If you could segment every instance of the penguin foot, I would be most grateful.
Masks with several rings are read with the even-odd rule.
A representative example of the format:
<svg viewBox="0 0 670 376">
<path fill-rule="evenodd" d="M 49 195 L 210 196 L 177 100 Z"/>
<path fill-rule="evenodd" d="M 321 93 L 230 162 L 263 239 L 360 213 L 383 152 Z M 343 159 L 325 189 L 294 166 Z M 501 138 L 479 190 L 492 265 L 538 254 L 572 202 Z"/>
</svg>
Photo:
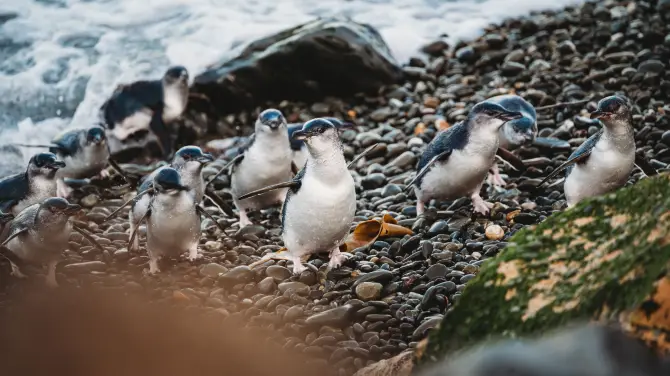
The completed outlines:
<svg viewBox="0 0 670 376">
<path fill-rule="evenodd" d="M 187 257 L 190 262 L 193 262 L 199 259 L 203 259 L 203 255 L 199 253 L 198 252 L 196 247 L 194 250 L 190 250 L 189 253 L 188 257 Z"/>
<path fill-rule="evenodd" d="M 300 257 L 296 256 L 297 257 L 292 257 L 291 259 L 293 262 L 293 275 L 297 275 L 308 269 L 302 263 L 302 261 Z"/>
<path fill-rule="evenodd" d="M 158 266 L 158 260 L 151 260 L 150 258 L 149 263 L 149 269 L 148 274 L 153 275 L 154 275 L 160 272 L 160 270 Z"/>
<path fill-rule="evenodd" d="M 242 228 L 253 224 L 250 219 L 249 219 L 245 210 L 240 210 L 240 216 L 239 227 Z"/>
<path fill-rule="evenodd" d="M 421 215 L 425 212 L 425 205 L 423 201 L 417 200 L 416 209 L 417 213 L 417 217 Z"/>
<path fill-rule="evenodd" d="M 489 215 L 488 214 L 490 210 L 493 206 L 493 204 L 488 202 L 484 201 L 478 193 L 471 195 L 472 202 L 473 200 L 474 211 L 481 214 L 485 215 Z"/>
<path fill-rule="evenodd" d="M 349 259 L 352 255 L 348 253 L 344 253 L 340 252 L 339 247 L 339 246 L 335 248 L 330 252 L 330 259 L 327 270 L 330 270 L 334 268 L 338 268 L 342 263 Z"/>
<path fill-rule="evenodd" d="M 47 287 L 51 288 L 55 288 L 59 287 L 59 286 L 56 279 L 56 272 L 55 274 L 57 262 L 50 262 L 47 267 L 46 283 Z"/>
<path fill-rule="evenodd" d="M 495 173 L 489 175 L 487 180 L 490 185 L 500 186 L 504 186 L 507 184 L 500 174 L 499 174 L 497 170 Z"/>
</svg>

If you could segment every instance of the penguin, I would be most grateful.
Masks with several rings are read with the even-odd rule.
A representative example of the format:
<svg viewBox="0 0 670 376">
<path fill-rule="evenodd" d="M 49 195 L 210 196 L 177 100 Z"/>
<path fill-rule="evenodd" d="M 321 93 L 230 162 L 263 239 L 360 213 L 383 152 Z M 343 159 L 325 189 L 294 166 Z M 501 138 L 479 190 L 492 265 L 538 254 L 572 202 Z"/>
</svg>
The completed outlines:
<svg viewBox="0 0 670 376">
<path fill-rule="evenodd" d="M 29 161 L 28 166 L 25 172 L 12 175 L 0 180 L 0 211 L 16 215 L 27 207 L 40 202 L 47 198 L 56 196 L 57 190 L 56 179 L 56 174 L 59 169 L 65 167 L 65 163 L 57 159 L 56 155 L 52 153 L 40 153 L 33 156 Z"/>
<path fill-rule="evenodd" d="M 433 199 L 451 200 L 468 195 L 473 200 L 474 211 L 486 215 L 492 205 L 484 201 L 479 193 L 489 169 L 494 162 L 499 143 L 499 130 L 508 121 L 519 119 L 523 116 L 520 112 L 509 110 L 498 104 L 485 101 L 473 106 L 466 119 L 449 128 L 438 133 L 423 152 L 417 165 L 417 174 L 407 186 L 407 190 L 414 189 L 417 199 L 417 215 L 423 214 L 426 203 Z"/>
<path fill-rule="evenodd" d="M 622 95 L 614 95 L 602 99 L 598 102 L 596 110 L 589 115 L 593 119 L 598 119 L 603 124 L 602 128 L 583 143 L 569 156 L 568 160 L 551 172 L 537 187 L 540 187 L 563 170 L 566 171 L 564 191 L 568 207 L 572 207 L 582 200 L 586 198 L 602 195 L 613 191 L 625 185 L 636 163 L 637 159 L 632 118 L 632 106 L 627 98 Z"/>
<path fill-rule="evenodd" d="M 0 239 L 2 246 L 7 248 L 19 259 L 25 262 L 47 264 L 46 284 L 50 287 L 58 287 L 55 271 L 61 254 L 69 245 L 70 232 L 74 230 L 80 233 L 100 250 L 105 251 L 88 233 L 71 223 L 69 219 L 82 209 L 79 205 L 69 203 L 66 199 L 57 197 L 50 197 L 41 202 L 28 206 L 19 213 L 15 217 L 5 228 Z M 13 275 L 21 278 L 25 277 L 12 261 Z"/>
<path fill-rule="evenodd" d="M 281 189 L 244 200 L 238 200 L 237 197 L 255 190 L 271 185 L 288 181 L 292 176 L 292 151 L 288 135 L 286 120 L 280 111 L 273 109 L 265 109 L 258 117 L 255 123 L 255 131 L 242 153 L 236 157 L 231 166 L 231 191 L 235 205 L 239 212 L 240 221 L 239 226 L 241 228 L 251 224 L 247 214 L 247 210 L 259 210 L 282 202 L 286 195 L 286 189 Z"/>
<path fill-rule="evenodd" d="M 521 118 L 506 122 L 499 130 L 499 148 L 507 150 L 512 150 L 524 145 L 530 144 L 536 139 L 538 131 L 536 110 L 531 104 L 521 97 L 517 95 L 508 94 L 491 97 L 485 101 L 498 104 L 510 111 L 516 111 L 522 114 Z M 502 186 L 506 185 L 506 183 L 500 174 L 497 162 L 494 162 L 490 170 L 489 180 L 492 184 Z"/>
<path fill-rule="evenodd" d="M 293 133 L 303 128 L 304 123 L 292 123 L 294 124 L 289 124 L 287 128 L 289 136 L 291 148 L 293 152 L 293 163 L 300 168 L 305 165 L 308 153 L 306 145 L 303 141 L 292 138 Z M 354 124 L 349 122 L 345 122 L 335 117 L 326 117 L 322 119 L 325 119 L 329 121 L 339 130 L 353 128 Z"/>
<path fill-rule="evenodd" d="M 162 256 L 173 257 L 187 251 L 189 261 L 195 261 L 198 257 L 198 245 L 201 234 L 200 227 L 201 223 L 199 207 L 196 202 L 195 191 L 183 184 L 179 173 L 175 168 L 167 167 L 160 170 L 154 177 L 152 181 L 152 192 L 149 196 L 150 200 L 142 217 L 137 220 L 137 226 L 132 228 L 129 243 L 129 249 L 135 241 L 138 227 L 145 219 L 147 223 L 147 240 L 146 247 L 149 258 L 149 274 L 159 273 L 158 261 Z"/>
<path fill-rule="evenodd" d="M 179 173 L 180 177 L 180 183 L 189 189 L 193 193 L 196 204 L 201 204 L 205 195 L 205 185 L 202 173 L 203 166 L 207 163 L 213 161 L 213 156 L 208 153 L 204 153 L 198 146 L 185 146 L 178 150 L 170 166 L 164 166 L 157 169 L 145 177 L 138 189 L 138 194 L 145 192 L 154 185 L 155 178 L 165 169 L 173 169 Z M 131 232 L 139 225 L 139 219 L 143 217 L 149 206 L 150 200 L 150 196 L 146 195 L 138 195 L 132 204 L 129 219 Z M 137 250 L 139 246 L 139 239 L 136 238 L 133 244 L 131 245 L 133 250 Z"/>
<path fill-rule="evenodd" d="M 139 81 L 126 85 L 120 85 L 111 96 L 101 107 L 101 114 L 107 130 L 111 151 L 113 153 L 123 148 L 122 143 L 126 141 L 134 134 L 140 131 L 150 131 L 155 135 L 162 150 L 163 156 L 167 159 L 171 157 L 173 150 L 173 143 L 169 129 L 167 125 L 182 115 L 188 103 L 189 89 L 188 85 L 189 75 L 187 70 L 182 66 L 173 66 L 168 69 L 160 80 L 153 80 Z"/>
<path fill-rule="evenodd" d="M 293 261 L 293 274 L 299 274 L 307 268 L 301 263 L 307 260 L 311 254 L 325 252 L 330 253 L 329 269 L 337 267 L 347 258 L 348 254 L 340 252 L 340 246 L 347 236 L 356 211 L 356 197 L 354 181 L 348 169 L 343 153 L 343 147 L 336 128 L 332 122 L 323 118 L 316 118 L 305 123 L 302 129 L 293 132 L 293 139 L 304 141 L 308 152 L 308 157 L 304 166 L 291 181 L 264 188 L 239 197 L 240 200 L 277 189 L 288 188 L 282 208 L 281 221 L 281 234 L 287 251 L 282 258 Z"/>
</svg>

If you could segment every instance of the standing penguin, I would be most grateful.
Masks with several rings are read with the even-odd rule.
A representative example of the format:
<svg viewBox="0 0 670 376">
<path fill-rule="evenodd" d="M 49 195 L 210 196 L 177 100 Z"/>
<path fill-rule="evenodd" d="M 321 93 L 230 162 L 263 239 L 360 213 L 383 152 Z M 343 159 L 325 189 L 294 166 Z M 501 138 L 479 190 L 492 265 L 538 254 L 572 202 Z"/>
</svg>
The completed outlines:
<svg viewBox="0 0 670 376">
<path fill-rule="evenodd" d="M 519 95 L 501 95 L 489 98 L 486 102 L 496 103 L 510 111 L 516 111 L 521 113 L 522 117 L 507 122 L 499 129 L 499 148 L 508 150 L 512 150 L 520 146 L 531 143 L 535 140 L 538 131 L 536 110 L 532 105 Z M 490 180 L 494 184 L 504 186 L 506 183 L 500 174 L 497 162 L 494 161 L 491 170 Z"/>
<path fill-rule="evenodd" d="M 522 114 L 517 111 L 511 111 L 500 105 L 492 102 L 485 101 L 477 104 L 472 108 L 466 120 L 438 133 L 426 148 L 417 165 L 417 175 L 408 185 L 408 189 L 414 188 L 417 199 L 417 215 L 421 215 L 425 209 L 425 204 L 432 199 L 450 200 L 469 195 L 472 199 L 475 212 L 487 214 L 491 205 L 483 200 L 479 193 L 489 169 L 494 162 L 499 143 L 499 128 L 509 121 L 521 118 Z"/>
<path fill-rule="evenodd" d="M 153 179 L 152 184 L 153 193 L 149 194 L 150 200 L 144 214 L 137 222 L 137 226 L 132 229 L 129 243 L 133 244 L 137 235 L 137 228 L 146 218 L 147 226 L 147 251 L 149 258 L 149 273 L 154 274 L 160 271 L 158 267 L 158 261 L 162 256 L 174 257 L 186 251 L 188 252 L 188 259 L 193 262 L 198 256 L 197 248 L 201 236 L 199 207 L 196 202 L 194 191 L 183 185 L 178 171 L 169 167 L 160 170 Z"/>
<path fill-rule="evenodd" d="M 58 287 L 55 271 L 62 252 L 68 248 L 70 234 L 73 229 L 80 231 L 68 219 L 82 208 L 78 205 L 72 204 L 62 198 L 51 197 L 40 203 L 29 206 L 20 212 L 6 227 L 0 240 L 2 244 L 21 260 L 32 263 L 47 264 L 46 284 L 50 287 Z M 16 276 L 24 277 L 16 268 L 13 272 Z M 91 240 L 90 236 L 85 235 L 87 239 Z M 93 243 L 99 247 L 98 243 Z M 13 270 L 16 265 L 12 265 Z"/>
<path fill-rule="evenodd" d="M 287 259 L 293 261 L 293 273 L 298 274 L 305 270 L 302 261 L 315 253 L 330 252 L 329 268 L 338 267 L 345 258 L 345 254 L 341 253 L 339 247 L 344 241 L 348 233 L 356 211 L 356 200 L 355 185 L 344 158 L 342 145 L 336 128 L 329 120 L 318 118 L 306 122 L 302 129 L 293 133 L 293 139 L 304 140 L 309 154 L 305 165 L 292 181 L 278 184 L 238 197 L 239 200 L 279 188 L 289 188 L 282 209 L 282 237 L 288 253 Z"/>
<path fill-rule="evenodd" d="M 145 178 L 138 189 L 138 194 L 141 194 L 154 186 L 154 181 L 161 173 L 164 169 L 173 169 L 178 172 L 180 179 L 180 183 L 189 190 L 193 194 L 196 204 L 200 204 L 205 196 L 205 185 L 202 173 L 203 166 L 207 163 L 213 161 L 213 156 L 208 153 L 203 153 L 199 147 L 195 146 L 185 146 L 178 150 L 170 166 L 164 166 L 157 169 Z M 144 216 L 149 207 L 151 199 L 150 195 L 139 195 L 132 202 L 131 211 L 129 215 L 129 219 L 131 232 L 135 230 L 139 224 L 140 219 Z M 137 250 L 139 246 L 139 239 L 136 237 L 131 245 L 131 250 Z"/>
<path fill-rule="evenodd" d="M 183 66 L 175 66 L 168 69 L 161 80 L 138 81 L 131 84 L 119 86 L 108 100 L 101 107 L 102 114 L 106 127 L 110 133 L 110 145 L 112 153 L 123 148 L 119 143 L 126 141 L 131 135 L 139 131 L 152 131 L 158 140 L 164 157 L 168 158 L 172 155 L 173 144 L 167 124 L 180 117 L 187 105 L 189 92 L 188 81 L 188 71 Z"/>
<path fill-rule="evenodd" d="M 13 175 L 0 180 L 0 211 L 16 215 L 25 208 L 34 204 L 42 202 L 44 199 L 55 196 L 57 192 L 56 175 L 58 169 L 65 167 L 65 162 L 56 159 L 58 158 L 52 153 L 40 153 L 33 156 L 29 161 L 28 166 L 25 172 Z"/>
<path fill-rule="evenodd" d="M 590 137 L 576 150 L 571 154 L 567 161 L 560 165 L 539 184 L 541 186 L 560 172 L 566 169 L 566 179 L 564 185 L 564 190 L 568 207 L 572 207 L 585 198 L 601 195 L 622 187 L 627 181 L 636 163 L 635 145 L 631 106 L 627 98 L 620 96 L 610 96 L 598 101 L 597 110 L 591 113 L 591 118 L 598 119 L 603 123 L 604 127 Z"/>
<path fill-rule="evenodd" d="M 255 124 L 255 132 L 250 139 L 244 151 L 236 158 L 231 167 L 231 189 L 235 205 L 239 211 L 240 221 L 240 228 L 251 224 L 247 214 L 247 210 L 257 210 L 281 203 L 286 196 L 286 189 L 281 189 L 243 200 L 237 198 L 242 195 L 267 186 L 284 182 L 290 179 L 292 175 L 292 151 L 289 140 L 286 121 L 281 112 L 275 109 L 267 109 L 260 114 Z"/>
</svg>

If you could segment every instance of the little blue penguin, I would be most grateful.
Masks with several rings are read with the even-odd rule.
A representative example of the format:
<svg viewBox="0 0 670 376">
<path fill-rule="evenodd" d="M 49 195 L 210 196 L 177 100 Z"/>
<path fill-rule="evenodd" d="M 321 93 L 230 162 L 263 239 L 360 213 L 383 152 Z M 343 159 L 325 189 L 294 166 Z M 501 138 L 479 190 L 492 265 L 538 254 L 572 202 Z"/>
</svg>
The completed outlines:
<svg viewBox="0 0 670 376">
<path fill-rule="evenodd" d="M 167 167 L 159 171 L 152 181 L 154 192 L 147 195 L 151 198 L 144 216 L 138 221 L 138 227 L 145 218 L 147 223 L 147 251 L 149 258 L 149 273 L 154 274 L 160 271 L 158 267 L 158 259 L 164 256 L 175 257 L 187 251 L 189 260 L 194 262 L 198 257 L 198 245 L 201 235 L 200 225 L 201 221 L 195 197 L 195 192 L 182 184 L 179 172 L 175 169 Z M 131 243 L 136 239 L 137 226 L 131 232 Z"/>
<path fill-rule="evenodd" d="M 47 198 L 55 196 L 57 192 L 56 175 L 58 169 L 65 167 L 65 163 L 57 159 L 56 155 L 52 153 L 40 153 L 33 156 L 29 161 L 28 166 L 25 172 L 9 176 L 0 181 L 0 211 L 16 215 L 21 211 L 27 207 L 41 202 Z"/>
<path fill-rule="evenodd" d="M 292 176 L 292 151 L 287 130 L 286 120 L 280 111 L 273 109 L 265 109 L 259 116 L 255 123 L 255 132 L 242 152 L 231 166 L 231 190 L 235 205 L 239 211 L 240 221 L 239 226 L 244 227 L 251 224 L 247 214 L 247 210 L 260 210 L 282 202 L 286 195 L 286 189 L 281 189 L 243 200 L 237 200 L 239 196 L 267 186 L 288 181 Z"/>
<path fill-rule="evenodd" d="M 68 197 L 72 190 L 64 181 L 65 178 L 71 178 L 76 179 L 89 178 L 98 175 L 105 177 L 109 175 L 105 169 L 108 163 L 109 155 L 109 151 L 106 140 L 106 136 L 103 128 L 95 126 L 88 129 L 76 129 L 68 131 L 62 133 L 52 140 L 49 150 L 65 162 L 65 167 L 59 169 L 56 175 L 57 179 L 57 194 L 61 197 Z"/>
<path fill-rule="evenodd" d="M 164 169 L 174 169 L 180 174 L 180 183 L 191 191 L 197 204 L 201 203 L 205 194 L 205 183 L 202 174 L 203 166 L 207 163 L 213 161 L 213 156 L 208 153 L 204 153 L 198 146 L 184 146 L 177 151 L 170 165 L 161 167 L 157 169 L 145 177 L 138 189 L 139 194 L 154 186 L 154 180 Z M 139 219 L 143 217 L 149 205 L 150 199 L 150 195 L 141 195 L 138 199 L 133 201 L 129 218 L 131 232 L 137 227 Z M 136 237 L 134 242 L 131 246 L 131 249 L 137 250 L 140 242 Z"/>
<path fill-rule="evenodd" d="M 46 282 L 49 287 L 58 287 L 55 271 L 62 252 L 68 248 L 70 235 L 74 225 L 68 219 L 82 208 L 78 205 L 71 204 L 63 198 L 51 197 L 41 202 L 29 206 L 16 215 L 3 232 L 2 244 L 21 260 L 31 263 L 47 264 L 47 273 Z M 17 276 L 24 277 L 19 271 Z"/>
<path fill-rule="evenodd" d="M 101 108 L 102 115 L 106 127 L 109 133 L 110 148 L 113 153 L 123 148 L 121 144 L 134 134 L 140 131 L 151 131 L 157 139 L 162 150 L 164 157 L 169 158 L 173 150 L 173 142 L 167 125 L 181 116 L 187 105 L 189 93 L 188 81 L 189 77 L 188 71 L 183 66 L 173 66 L 168 69 L 161 80 L 150 80 L 138 81 L 131 84 L 119 86 Z"/>
<path fill-rule="evenodd" d="M 287 129 L 288 131 L 291 144 L 291 148 L 293 151 L 293 163 L 300 168 L 304 166 L 307 159 L 308 152 L 305 143 L 301 140 L 297 140 L 292 138 L 293 133 L 303 128 L 304 123 L 295 123 L 293 124 L 289 124 Z M 352 128 L 354 124 L 349 122 L 344 122 L 338 118 L 330 117 L 325 117 L 325 119 L 332 123 L 337 129 L 347 129 Z"/>
<path fill-rule="evenodd" d="M 510 111 L 516 111 L 522 114 L 521 118 L 512 120 L 505 123 L 499 130 L 499 148 L 510 150 L 515 149 L 520 146 L 532 143 L 536 138 L 538 131 L 536 110 L 532 105 L 520 96 L 510 94 L 508 95 L 501 95 L 489 98 L 487 102 L 495 103 L 500 105 Z M 498 165 L 495 161 L 491 169 L 491 182 L 496 185 L 506 186 L 505 180 L 500 176 Z"/>
<path fill-rule="evenodd" d="M 571 154 L 567 161 L 558 167 L 540 183 L 540 186 L 563 170 L 566 170 L 566 179 L 564 185 L 564 191 L 568 207 L 572 207 L 585 198 L 606 194 L 625 185 L 636 163 L 634 131 L 632 123 L 632 108 L 628 99 L 620 95 L 605 97 L 598 102 L 596 111 L 591 113 L 591 118 L 600 120 L 604 127 L 590 137 Z"/>
<path fill-rule="evenodd" d="M 343 243 L 348 233 L 356 211 L 356 200 L 355 185 L 344 158 L 342 145 L 336 128 L 328 119 L 316 118 L 305 123 L 302 129 L 293 133 L 293 139 L 303 140 L 307 146 L 308 157 L 305 165 L 291 181 L 279 184 L 247 194 L 247 196 L 259 194 L 263 192 L 285 187 L 289 188 L 282 207 L 282 236 L 287 253 L 285 257 L 293 262 L 293 272 L 297 275 L 307 268 L 301 263 L 314 253 L 330 252 L 329 269 L 340 265 L 348 254 L 340 252 L 339 246 Z"/>
<path fill-rule="evenodd" d="M 494 162 L 499 143 L 499 128 L 508 121 L 521 118 L 522 114 L 517 111 L 511 111 L 500 105 L 492 102 L 485 101 L 477 104 L 473 107 L 465 120 L 437 134 L 424 151 L 417 165 L 417 175 L 408 185 L 409 190 L 413 185 L 417 200 L 417 215 L 421 215 L 425 209 L 425 204 L 432 199 L 452 200 L 468 195 L 472 199 L 475 212 L 487 214 L 491 205 L 483 200 L 479 193 L 489 169 Z"/>
</svg>

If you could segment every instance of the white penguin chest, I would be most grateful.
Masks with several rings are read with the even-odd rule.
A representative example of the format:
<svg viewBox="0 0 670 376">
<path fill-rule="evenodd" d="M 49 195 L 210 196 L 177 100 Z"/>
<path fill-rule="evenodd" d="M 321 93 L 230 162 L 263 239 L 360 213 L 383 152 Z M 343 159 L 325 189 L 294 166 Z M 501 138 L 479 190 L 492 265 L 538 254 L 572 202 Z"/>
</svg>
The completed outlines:
<svg viewBox="0 0 670 376">
<path fill-rule="evenodd" d="M 172 88 L 165 88 L 164 101 L 163 118 L 165 122 L 169 122 L 177 118 L 182 114 L 186 107 L 186 99 L 178 89 Z"/>
<path fill-rule="evenodd" d="M 433 165 L 423 178 L 419 195 L 423 201 L 427 201 L 431 199 L 454 199 L 474 193 L 486 177 L 487 173 L 489 169 L 495 161 L 495 153 L 473 153 L 462 150 L 454 150 L 446 162 L 438 162 Z"/>
<path fill-rule="evenodd" d="M 231 184 L 233 191 L 237 196 L 271 185 L 287 181 L 291 179 L 291 166 L 292 154 L 290 148 L 279 145 L 269 150 L 258 145 L 253 145 L 245 154 L 244 158 L 235 169 L 231 180 Z M 280 190 L 279 195 L 283 196 L 287 190 Z"/>
<path fill-rule="evenodd" d="M 564 186 L 567 201 L 570 206 L 584 198 L 600 195 L 611 191 L 624 185 L 633 169 L 635 161 L 635 153 L 634 148 L 622 153 L 605 140 L 598 142 L 585 163 L 579 163 L 575 164 L 566 179 Z"/>
<path fill-rule="evenodd" d="M 50 179 L 43 176 L 35 176 L 30 183 L 30 194 L 22 201 L 15 205 L 13 212 L 16 215 L 25 208 L 34 204 L 40 203 L 47 198 L 56 196 L 56 184 L 55 179 Z"/>
<path fill-rule="evenodd" d="M 76 156 L 67 156 L 63 158 L 66 166 L 58 170 L 58 177 L 80 178 L 89 177 L 97 173 L 106 166 L 109 155 L 107 148 L 104 146 L 85 146 L 81 153 Z"/>
<path fill-rule="evenodd" d="M 283 225 L 284 229 L 283 234 L 285 245 L 292 254 L 299 255 L 329 251 L 341 243 L 348 233 L 356 211 L 356 197 L 353 179 L 348 175 L 336 184 L 328 184 L 314 178 L 305 177 L 300 189 L 288 201 Z"/>
</svg>

